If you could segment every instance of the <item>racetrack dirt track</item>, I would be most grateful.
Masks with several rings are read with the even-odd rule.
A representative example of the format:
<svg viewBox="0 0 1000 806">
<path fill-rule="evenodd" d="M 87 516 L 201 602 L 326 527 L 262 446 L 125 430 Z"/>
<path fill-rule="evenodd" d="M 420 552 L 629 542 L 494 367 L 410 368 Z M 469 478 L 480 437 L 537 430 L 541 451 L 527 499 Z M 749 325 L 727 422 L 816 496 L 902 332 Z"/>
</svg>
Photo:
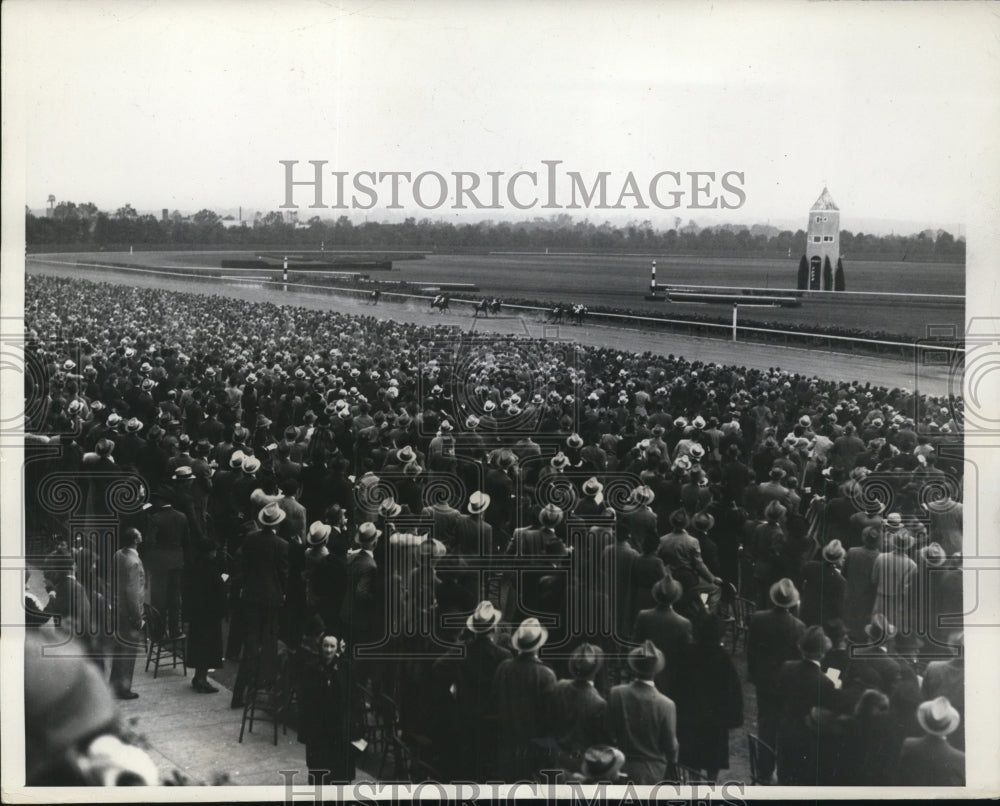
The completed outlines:
<svg viewBox="0 0 1000 806">
<path fill-rule="evenodd" d="M 428 255 L 422 260 L 396 260 L 390 272 L 372 272 L 371 279 L 419 283 L 475 283 L 483 296 L 628 309 L 673 318 L 707 318 L 727 320 L 730 306 L 649 301 L 650 256 L 495 253 L 487 255 Z M 798 308 L 746 308 L 743 317 L 792 329 L 802 325 L 831 329 L 839 327 L 916 339 L 927 337 L 928 328 L 955 327 L 960 334 L 965 324 L 964 299 L 902 299 L 889 295 L 902 293 L 964 295 L 965 269 L 957 264 L 845 260 L 848 291 L 879 293 L 879 297 L 831 294 L 813 294 Z M 798 259 L 657 257 L 657 283 L 780 288 L 795 288 Z M 65 253 L 59 258 L 66 261 L 121 262 L 157 268 L 167 266 L 220 268 L 221 259 L 253 259 L 255 252 L 175 252 Z M 307 273 L 290 273 L 292 282 L 309 282 Z"/>
<path fill-rule="evenodd" d="M 473 319 L 469 308 L 454 306 L 450 312 L 431 312 L 423 302 L 394 303 L 385 301 L 374 307 L 358 297 L 341 296 L 325 291 L 293 289 L 277 291 L 262 284 L 195 280 L 187 278 L 103 270 L 92 266 L 82 270 L 76 267 L 74 257 L 65 255 L 29 256 L 26 263 L 27 272 L 186 292 L 226 296 L 260 302 L 274 302 L 407 321 L 423 325 L 451 325 L 483 332 L 531 335 L 637 352 L 680 355 L 692 361 L 716 362 L 764 369 L 774 367 L 831 380 L 869 382 L 874 386 L 901 387 L 932 396 L 961 395 L 961 375 L 945 365 L 917 366 L 911 361 L 870 356 L 854 356 L 822 351 L 757 344 L 732 343 L 722 339 L 701 338 L 611 326 L 590 321 L 582 325 L 546 325 L 543 316 L 525 317 L 507 314 L 487 319 Z M 159 266 L 169 262 L 161 256 Z"/>
</svg>

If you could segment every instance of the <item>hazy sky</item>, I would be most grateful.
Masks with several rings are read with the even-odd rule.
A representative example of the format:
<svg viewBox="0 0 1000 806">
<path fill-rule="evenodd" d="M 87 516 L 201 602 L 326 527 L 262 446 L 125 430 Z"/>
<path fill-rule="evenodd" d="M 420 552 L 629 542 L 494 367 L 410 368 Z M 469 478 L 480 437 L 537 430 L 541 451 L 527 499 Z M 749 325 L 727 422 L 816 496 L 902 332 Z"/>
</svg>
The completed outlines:
<svg viewBox="0 0 1000 806">
<path fill-rule="evenodd" d="M 25 138 L 26 204 L 40 210 L 48 195 L 113 209 L 127 202 L 142 210 L 224 208 L 276 209 L 284 200 L 282 160 L 329 160 L 329 171 L 473 172 L 539 170 L 548 158 L 590 180 L 605 170 L 615 199 L 629 170 L 643 187 L 659 171 L 741 171 L 746 202 L 737 210 L 686 210 L 679 210 L 567 211 L 581 217 L 648 220 L 669 227 L 675 218 L 804 226 L 806 212 L 826 183 L 842 210 L 842 226 L 850 230 L 929 227 L 961 228 L 969 216 L 969 184 L 984 159 L 982 126 L 998 131 L 1000 92 L 996 6 L 949 4 L 734 3 L 530 4 L 506 3 L 160 2 L 69 2 L 12 0 L 2 7 L 17 55 L 5 54 L 5 127 L 16 126 Z M 368 216 L 472 217 L 449 209 L 391 211 L 386 183 Z M 504 208 L 477 217 L 548 215 L 560 211 Z M 295 200 L 306 208 L 309 192 L 297 191 Z"/>
</svg>

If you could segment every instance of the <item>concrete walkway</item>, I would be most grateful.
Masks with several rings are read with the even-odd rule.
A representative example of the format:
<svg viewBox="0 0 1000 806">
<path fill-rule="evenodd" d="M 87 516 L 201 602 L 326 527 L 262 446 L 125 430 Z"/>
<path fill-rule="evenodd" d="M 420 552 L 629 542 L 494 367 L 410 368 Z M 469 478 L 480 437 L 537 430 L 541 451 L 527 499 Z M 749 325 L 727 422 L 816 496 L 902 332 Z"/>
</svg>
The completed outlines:
<svg viewBox="0 0 1000 806">
<path fill-rule="evenodd" d="M 256 722 L 253 733 L 246 732 L 242 743 L 238 742 L 242 710 L 230 708 L 231 691 L 216 679 L 231 674 L 229 668 L 209 680 L 220 689 L 217 694 L 198 694 L 191 688 L 192 670 L 184 678 L 179 664 L 176 670 L 162 667 L 154 681 L 152 667 L 148 673 L 143 671 L 145 659 L 139 658 L 131 690 L 139 694 L 139 699 L 119 701 L 122 718 L 134 732 L 144 737 L 149 747 L 148 751 L 163 776 L 168 778 L 177 770 L 196 781 L 212 784 L 218 776 L 229 775 L 228 784 L 283 786 L 286 782 L 280 771 L 299 770 L 294 779 L 297 785 L 306 785 L 305 746 L 299 743 L 293 727 L 285 735 L 279 725 L 277 747 L 273 743 L 273 728 L 270 722 Z M 360 770 L 356 781 L 375 779 Z"/>
</svg>

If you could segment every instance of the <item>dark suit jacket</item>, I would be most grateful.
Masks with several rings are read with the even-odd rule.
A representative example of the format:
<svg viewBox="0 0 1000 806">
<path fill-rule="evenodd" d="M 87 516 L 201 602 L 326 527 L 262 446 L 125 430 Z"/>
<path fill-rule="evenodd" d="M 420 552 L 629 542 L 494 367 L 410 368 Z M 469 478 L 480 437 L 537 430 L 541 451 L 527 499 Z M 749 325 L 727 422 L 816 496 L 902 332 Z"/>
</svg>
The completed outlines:
<svg viewBox="0 0 1000 806">
<path fill-rule="evenodd" d="M 556 683 L 556 674 L 535 656 L 522 654 L 504 661 L 498 666 L 493 683 L 493 693 L 499 716 L 500 741 L 513 750 L 534 738 L 543 737 L 547 732 L 552 704 L 551 693 Z"/>
<path fill-rule="evenodd" d="M 246 536 L 241 549 L 242 557 L 243 601 L 255 603 L 276 608 L 282 604 L 286 592 L 288 579 L 288 544 L 271 529 L 265 528 Z"/>
<path fill-rule="evenodd" d="M 168 505 L 155 510 L 149 517 L 142 545 L 144 563 L 150 574 L 179 569 L 184 565 L 185 554 L 190 552 L 190 533 L 188 519 L 183 513 Z"/>
<path fill-rule="evenodd" d="M 498 665 L 511 658 L 511 652 L 495 643 L 486 636 L 478 636 L 465 645 L 465 657 L 443 656 L 434 662 L 434 675 L 446 688 L 455 685 L 455 694 L 460 722 L 476 721 L 496 715 L 496 704 L 493 699 L 493 682 Z M 478 731 L 482 726 L 476 725 L 472 728 Z"/>
<path fill-rule="evenodd" d="M 671 606 L 660 605 L 639 612 L 632 629 L 632 640 L 638 644 L 650 639 L 657 648 L 663 652 L 666 660 L 666 666 L 656 679 L 657 688 L 668 696 L 671 692 L 672 675 L 676 668 L 679 660 L 692 640 L 693 633 L 691 621 L 675 612 Z"/>
<path fill-rule="evenodd" d="M 801 597 L 800 618 L 807 625 L 823 625 L 834 619 L 842 619 L 844 614 L 844 602 L 847 583 L 841 573 L 830 564 L 822 561 L 810 561 L 804 565 L 801 587 Z"/>
<path fill-rule="evenodd" d="M 604 573 L 605 594 L 611 608 L 618 636 L 621 640 L 627 636 L 632 626 L 633 599 L 632 574 L 633 566 L 640 554 L 626 542 L 617 542 L 604 550 L 602 558 Z"/>
<path fill-rule="evenodd" d="M 607 743 L 609 736 L 607 724 L 607 703 L 593 685 L 572 680 L 559 680 L 552 694 L 552 734 L 560 743 L 565 750 L 581 752 L 594 745 Z"/>
<path fill-rule="evenodd" d="M 355 641 L 371 641 L 375 636 L 380 620 L 379 600 L 380 591 L 378 569 L 376 562 L 366 551 L 362 550 L 348 555 L 347 562 L 347 583 L 341 611 L 341 621 L 347 627 Z"/>
<path fill-rule="evenodd" d="M 904 740 L 896 770 L 895 783 L 900 786 L 965 786 L 965 753 L 954 748 L 943 738 L 928 735 L 920 738 L 909 738 Z"/>
<path fill-rule="evenodd" d="M 655 513 L 649 507 L 643 507 L 624 515 L 624 526 L 627 531 L 631 545 L 639 552 L 643 551 L 647 540 L 658 540 L 660 533 L 658 526 L 658 519 Z"/>
<path fill-rule="evenodd" d="M 466 514 L 457 518 L 454 524 L 453 531 L 454 540 L 453 553 L 461 555 L 474 557 L 492 553 L 493 541 L 493 527 L 480 516 L 474 516 Z"/>
<path fill-rule="evenodd" d="M 771 609 L 754 613 L 751 617 L 749 627 L 747 658 L 749 679 L 762 693 L 773 694 L 779 671 L 784 663 L 799 658 L 797 642 L 805 631 L 805 624 L 787 611 Z"/>
<path fill-rule="evenodd" d="M 837 711 L 837 691 L 833 683 L 814 662 L 803 660 L 785 662 L 779 671 L 776 692 L 779 705 L 779 715 L 777 745 L 777 755 L 779 782 L 784 785 L 816 785 L 819 772 L 816 757 L 816 730 L 807 726 L 806 717 L 814 707 Z"/>
</svg>

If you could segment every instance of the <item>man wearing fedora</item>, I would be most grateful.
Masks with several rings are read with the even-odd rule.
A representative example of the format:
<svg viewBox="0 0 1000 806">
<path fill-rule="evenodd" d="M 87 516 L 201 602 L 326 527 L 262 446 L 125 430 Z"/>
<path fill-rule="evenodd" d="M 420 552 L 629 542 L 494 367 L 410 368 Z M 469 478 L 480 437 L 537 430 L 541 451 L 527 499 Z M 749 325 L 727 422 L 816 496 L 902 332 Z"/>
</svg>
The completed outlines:
<svg viewBox="0 0 1000 806">
<path fill-rule="evenodd" d="M 464 643 L 464 657 L 451 652 L 436 660 L 433 669 L 436 680 L 451 693 L 456 705 L 458 741 L 456 745 L 462 761 L 461 768 L 463 772 L 473 774 L 476 781 L 485 781 L 494 770 L 497 750 L 497 708 L 492 696 L 493 679 L 500 664 L 512 657 L 510 651 L 495 643 L 496 628 L 503 615 L 488 600 L 483 600 L 465 622 L 467 634 Z"/>
<path fill-rule="evenodd" d="M 604 549 L 601 558 L 601 566 L 603 570 L 604 600 L 612 610 L 610 614 L 614 624 L 617 638 L 621 640 L 627 638 L 633 625 L 634 599 L 636 593 L 633 582 L 634 567 L 641 554 L 630 544 L 628 531 L 623 528 L 615 529 L 615 542 Z"/>
<path fill-rule="evenodd" d="M 517 470 L 517 457 L 513 451 L 506 449 L 493 452 L 491 462 L 486 471 L 484 481 L 484 492 L 491 498 L 491 506 L 487 515 L 487 521 L 499 532 L 509 533 L 516 507 L 515 481 Z"/>
<path fill-rule="evenodd" d="M 565 546 L 556 530 L 564 523 L 564 511 L 550 502 L 538 512 L 538 528 L 523 527 L 515 530 L 506 550 L 508 556 L 540 558 L 565 554 Z M 514 572 L 514 576 L 508 579 L 508 596 L 518 589 L 522 590 L 521 599 L 529 610 L 538 603 L 541 581 L 547 572 L 543 570 Z M 508 600 L 511 606 L 505 606 L 505 612 L 516 613 L 516 598 Z"/>
<path fill-rule="evenodd" d="M 552 691 L 558 679 L 552 669 L 541 661 L 538 652 L 548 639 L 548 630 L 535 618 L 528 618 L 522 622 L 511 638 L 511 646 L 517 654 L 514 658 L 504 660 L 497 668 L 492 688 L 498 715 L 499 778 L 506 782 L 530 780 L 533 774 L 530 752 L 530 741 L 547 736 Z"/>
<path fill-rule="evenodd" d="M 920 704 L 917 710 L 917 720 L 924 733 L 921 738 L 905 738 L 896 767 L 895 784 L 901 786 L 965 786 L 965 753 L 949 744 L 948 739 L 959 727 L 961 718 L 958 712 L 945 696 L 940 696 Z"/>
<path fill-rule="evenodd" d="M 636 551 L 641 552 L 647 540 L 652 537 L 660 538 L 662 531 L 659 527 L 657 515 L 651 507 L 656 497 L 654 492 L 649 485 L 640 485 L 634 489 L 632 494 L 633 506 L 624 514 L 622 526 L 628 537 L 631 545 Z"/>
<path fill-rule="evenodd" d="M 183 513 L 175 509 L 163 493 L 158 491 L 151 496 L 151 507 L 141 545 L 141 556 L 149 582 L 150 602 L 163 619 L 167 634 L 173 636 L 181 634 L 181 602 L 185 556 L 193 544 L 188 519 Z"/>
<path fill-rule="evenodd" d="M 861 639 L 865 626 L 869 621 L 875 604 L 876 587 L 872 577 L 872 571 L 875 561 L 880 553 L 878 547 L 881 542 L 881 527 L 869 526 L 864 529 L 861 537 L 862 545 L 848 549 L 845 559 L 843 574 L 845 582 L 844 601 L 844 619 L 853 640 Z"/>
<path fill-rule="evenodd" d="M 558 680 L 552 695 L 552 714 L 551 731 L 560 753 L 566 757 L 561 762 L 562 766 L 576 765 L 586 749 L 592 745 L 606 743 L 610 737 L 607 733 L 607 703 L 595 687 L 594 681 L 603 664 L 604 654 L 600 647 L 585 641 L 574 649 L 568 661 L 568 669 L 571 679 Z"/>
<path fill-rule="evenodd" d="M 783 578 L 771 586 L 769 592 L 771 609 L 755 612 L 750 618 L 747 642 L 748 679 L 756 688 L 758 715 L 758 737 L 774 750 L 777 739 L 779 709 L 780 703 L 777 693 L 778 675 L 784 663 L 799 658 L 797 644 L 807 627 L 792 613 L 799 606 L 800 596 L 794 584 L 789 578 Z M 775 759 L 768 753 L 758 761 L 760 781 L 769 781 L 773 772 Z"/>
<path fill-rule="evenodd" d="M 815 757 L 816 735 L 807 725 L 806 718 L 814 707 L 838 711 L 837 688 L 832 680 L 823 673 L 820 663 L 833 644 L 818 625 L 808 628 L 797 643 L 802 659 L 786 661 L 780 668 L 775 688 L 775 693 L 779 706 L 777 741 L 777 764 L 779 785 L 817 785 L 818 764 Z"/>
<path fill-rule="evenodd" d="M 248 689 L 267 685 L 273 681 L 277 668 L 277 647 L 280 611 L 285 599 L 288 580 L 288 543 L 275 532 L 287 515 L 275 502 L 261 509 L 257 518 L 260 528 L 246 537 L 239 551 L 242 583 L 241 606 L 244 633 L 243 652 L 233 690 L 232 707 L 242 707 Z"/>
<path fill-rule="evenodd" d="M 349 644 L 353 647 L 377 639 L 381 623 L 379 600 L 381 592 L 380 575 L 374 552 L 383 533 L 369 520 L 359 526 L 355 538 L 358 547 L 348 552 L 346 586 L 341 608 L 340 619 L 345 630 Z"/>
<path fill-rule="evenodd" d="M 911 584 L 917 571 L 917 565 L 909 555 L 914 543 L 913 535 L 904 527 L 892 528 L 894 516 L 890 515 L 886 525 L 892 532 L 888 536 L 891 547 L 890 551 L 884 551 L 875 560 L 872 570 L 872 580 L 876 588 L 876 595 L 873 614 L 884 614 L 888 621 L 900 627 L 906 627 L 911 619 L 908 610 Z"/>
<path fill-rule="evenodd" d="M 608 700 L 609 727 L 616 743 L 626 757 L 623 770 L 636 785 L 652 785 L 667 779 L 668 766 L 677 762 L 679 750 L 676 735 L 676 707 L 673 701 L 657 689 L 654 680 L 663 671 L 665 664 L 664 654 L 649 640 L 629 652 L 628 663 L 633 675 L 632 682 L 611 688 Z"/>
<path fill-rule="evenodd" d="M 800 619 L 808 626 L 817 625 L 822 626 L 833 620 L 843 618 L 846 582 L 841 572 L 846 557 L 846 553 L 840 540 L 835 539 L 822 548 L 821 560 L 811 560 L 804 565 L 802 574 Z"/>
<path fill-rule="evenodd" d="M 568 770 L 566 777 L 566 782 L 594 785 L 605 784 L 623 784 L 628 782 L 628 777 L 621 772 L 626 760 L 623 752 L 617 748 L 610 745 L 597 745 L 589 748 L 584 752 L 582 762 L 578 770 Z"/>
<path fill-rule="evenodd" d="M 673 606 L 683 596 L 683 587 L 668 574 L 653 586 L 651 593 L 655 604 L 653 608 L 639 611 L 631 631 L 632 641 L 639 643 L 649 640 L 661 651 L 669 662 L 659 674 L 656 680 L 657 689 L 665 693 L 671 693 L 672 675 L 676 668 L 675 664 L 691 643 L 693 638 L 693 630 L 691 621 L 675 611 Z"/>
</svg>

